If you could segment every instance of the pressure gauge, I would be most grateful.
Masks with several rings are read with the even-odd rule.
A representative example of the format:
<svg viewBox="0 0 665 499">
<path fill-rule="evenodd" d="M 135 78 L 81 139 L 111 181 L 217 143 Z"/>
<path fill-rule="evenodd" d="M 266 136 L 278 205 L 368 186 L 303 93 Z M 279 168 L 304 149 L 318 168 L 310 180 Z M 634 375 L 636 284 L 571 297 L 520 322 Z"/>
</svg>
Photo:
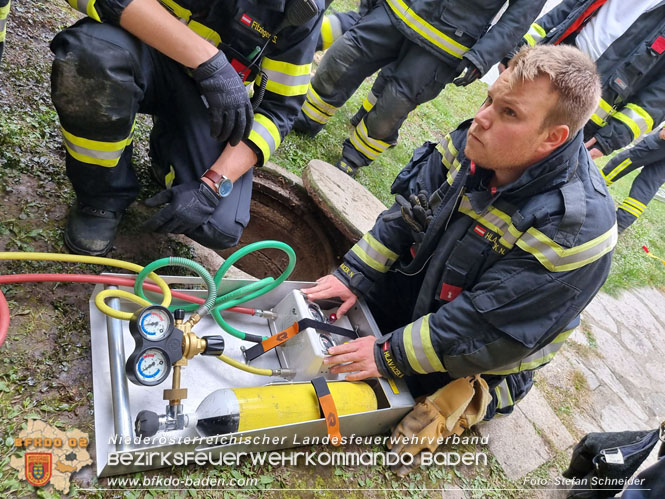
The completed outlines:
<svg viewBox="0 0 665 499">
<path fill-rule="evenodd" d="M 139 311 L 136 315 L 136 320 L 132 319 L 140 335 L 150 341 L 158 341 L 164 339 L 170 334 L 174 324 L 173 316 L 167 308 L 160 306 L 149 306 Z"/>
<path fill-rule="evenodd" d="M 167 308 L 159 305 L 151 305 L 137 311 L 130 320 L 129 329 L 135 343 L 134 350 L 127 360 L 125 371 L 128 377 L 133 383 L 141 385 L 152 386 L 159 384 L 167 378 L 173 364 L 182 358 L 182 348 L 183 332 L 175 327 L 174 317 Z"/>
<path fill-rule="evenodd" d="M 159 384 L 169 375 L 171 365 L 165 352 L 157 348 L 152 348 L 145 351 L 139 356 L 134 369 L 137 381 L 142 384 L 150 386 Z"/>
</svg>

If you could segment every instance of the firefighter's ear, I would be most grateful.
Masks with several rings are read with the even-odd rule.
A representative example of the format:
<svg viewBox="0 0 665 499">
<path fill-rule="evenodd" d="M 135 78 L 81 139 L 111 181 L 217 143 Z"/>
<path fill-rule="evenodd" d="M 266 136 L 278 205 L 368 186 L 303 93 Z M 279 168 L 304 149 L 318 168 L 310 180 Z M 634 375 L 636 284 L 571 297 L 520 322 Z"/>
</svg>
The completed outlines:
<svg viewBox="0 0 665 499">
<path fill-rule="evenodd" d="M 566 142 L 570 135 L 570 128 L 566 125 L 561 124 L 559 125 L 554 125 L 547 128 L 544 132 L 544 136 L 540 147 L 541 151 L 548 154 Z"/>
</svg>

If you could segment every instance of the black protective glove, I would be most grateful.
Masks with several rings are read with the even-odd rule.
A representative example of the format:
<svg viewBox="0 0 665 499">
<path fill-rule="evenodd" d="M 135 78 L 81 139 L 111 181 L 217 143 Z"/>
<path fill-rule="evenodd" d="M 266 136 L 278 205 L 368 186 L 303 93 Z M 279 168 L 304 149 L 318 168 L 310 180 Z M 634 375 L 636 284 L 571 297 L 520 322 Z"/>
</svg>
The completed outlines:
<svg viewBox="0 0 665 499">
<path fill-rule="evenodd" d="M 404 219 L 414 232 L 418 233 L 425 232 L 432 219 L 432 212 L 429 203 L 426 191 L 422 190 L 417 195 L 411 194 L 408 201 L 402 196 L 398 194 L 395 197 L 396 201 L 401 207 L 402 218 Z"/>
<path fill-rule="evenodd" d="M 230 145 L 236 145 L 250 134 L 253 120 L 253 109 L 247 91 L 241 79 L 221 50 L 215 56 L 200 65 L 191 74 L 197 84 L 208 110 L 212 137 L 221 142 L 228 141 Z"/>
<path fill-rule="evenodd" d="M 467 59 L 463 58 L 456 68 L 456 72 L 459 76 L 452 81 L 457 86 L 466 86 L 478 79 L 482 75 L 478 69 L 472 62 Z"/>
<path fill-rule="evenodd" d="M 209 220 L 218 204 L 220 199 L 208 185 L 198 179 L 163 191 L 145 201 L 146 206 L 155 207 L 166 203 L 170 203 L 144 223 L 143 228 L 148 231 L 163 233 L 187 233 L 197 228 Z"/>
</svg>

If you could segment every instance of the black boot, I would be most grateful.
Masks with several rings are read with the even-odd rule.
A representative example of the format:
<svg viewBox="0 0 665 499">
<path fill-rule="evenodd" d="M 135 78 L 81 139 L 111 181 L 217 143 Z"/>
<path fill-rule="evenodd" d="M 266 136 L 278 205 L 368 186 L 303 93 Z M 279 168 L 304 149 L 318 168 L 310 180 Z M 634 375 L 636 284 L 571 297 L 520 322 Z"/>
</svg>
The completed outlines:
<svg viewBox="0 0 665 499">
<path fill-rule="evenodd" d="M 336 164 L 336 168 L 342 171 L 353 178 L 355 178 L 357 174 L 358 170 L 358 168 L 351 165 L 347 163 L 344 159 L 340 159 Z"/>
<path fill-rule="evenodd" d="M 295 132 L 314 138 L 325 126 L 325 124 L 317 123 L 305 116 L 301 110 L 299 114 L 294 122 L 292 128 Z"/>
<path fill-rule="evenodd" d="M 73 253 L 92 256 L 105 256 L 112 248 L 114 239 L 121 217 L 122 213 L 108 210 L 94 208 L 81 202 L 76 201 L 71 208 L 69 214 L 65 231 L 64 240 L 66 245 Z"/>
</svg>

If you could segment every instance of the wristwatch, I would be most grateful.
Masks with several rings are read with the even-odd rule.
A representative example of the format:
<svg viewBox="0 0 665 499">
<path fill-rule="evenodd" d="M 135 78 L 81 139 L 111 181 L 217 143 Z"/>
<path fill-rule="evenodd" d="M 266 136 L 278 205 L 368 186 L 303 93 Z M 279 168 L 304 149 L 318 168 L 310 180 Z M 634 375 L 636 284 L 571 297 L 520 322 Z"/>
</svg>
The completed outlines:
<svg viewBox="0 0 665 499">
<path fill-rule="evenodd" d="M 215 191 L 218 196 L 223 198 L 228 196 L 231 192 L 233 188 L 233 183 L 230 179 L 225 176 L 218 173 L 211 169 L 208 169 L 202 176 L 212 181 Z"/>
</svg>

